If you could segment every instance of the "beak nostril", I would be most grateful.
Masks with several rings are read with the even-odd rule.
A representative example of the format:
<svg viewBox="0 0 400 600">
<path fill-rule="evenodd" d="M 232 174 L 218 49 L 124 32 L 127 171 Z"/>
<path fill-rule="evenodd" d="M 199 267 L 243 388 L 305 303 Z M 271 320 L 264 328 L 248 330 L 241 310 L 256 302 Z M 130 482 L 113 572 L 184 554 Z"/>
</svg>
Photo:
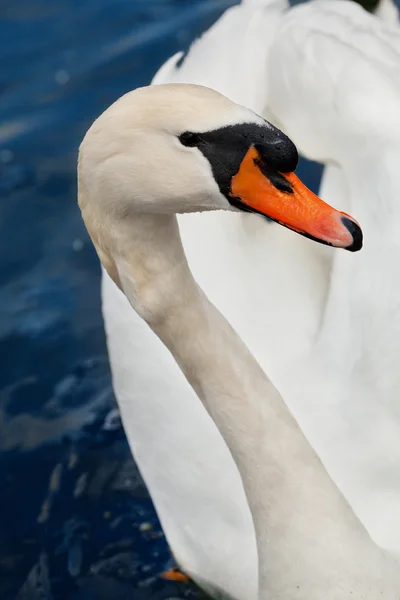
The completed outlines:
<svg viewBox="0 0 400 600">
<path fill-rule="evenodd" d="M 354 252 L 359 251 L 363 245 L 363 234 L 361 229 L 359 225 L 347 217 L 343 216 L 341 218 L 342 225 L 343 224 L 352 236 L 354 242 L 349 246 L 345 249 Z"/>
</svg>

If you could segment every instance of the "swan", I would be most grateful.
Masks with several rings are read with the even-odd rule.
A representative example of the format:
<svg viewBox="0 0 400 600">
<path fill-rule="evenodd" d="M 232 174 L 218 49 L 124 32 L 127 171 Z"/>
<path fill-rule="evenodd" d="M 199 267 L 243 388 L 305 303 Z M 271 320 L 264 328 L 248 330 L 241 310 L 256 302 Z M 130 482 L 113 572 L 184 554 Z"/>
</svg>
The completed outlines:
<svg viewBox="0 0 400 600">
<path fill-rule="evenodd" d="M 207 87 L 184 84 L 166 84 L 137 89 L 120 98 L 95 121 L 80 144 L 78 167 L 78 200 L 84 222 L 104 268 L 138 315 L 166 346 L 220 431 L 238 467 L 254 523 L 258 554 L 259 582 L 245 581 L 247 592 L 228 585 L 220 591 L 235 598 L 333 600 L 351 597 L 360 600 L 397 600 L 400 588 L 400 566 L 372 542 L 365 530 L 328 475 L 287 408 L 283 399 L 232 327 L 204 293 L 191 274 L 181 242 L 176 214 L 217 210 L 235 214 L 238 210 L 257 212 L 315 240 L 354 252 L 362 248 L 362 230 L 353 218 L 330 207 L 306 188 L 293 173 L 297 163 L 297 149 L 286 136 L 259 116 Z M 197 580 L 205 585 L 199 572 Z"/>
<path fill-rule="evenodd" d="M 252 518 L 235 462 L 219 431 L 166 349 L 142 319 L 138 317 L 108 274 L 103 269 L 102 286 L 102 307 L 114 388 L 128 442 L 151 496 L 176 561 L 188 574 L 198 575 L 218 588 L 228 590 L 239 598 L 255 597 L 257 577 L 257 549 Z M 181 234 L 190 266 L 200 284 L 236 328 L 249 313 L 245 308 L 248 296 L 258 302 L 259 310 L 253 305 L 251 311 L 264 313 L 279 338 L 274 314 L 265 310 L 264 282 L 272 277 L 276 267 L 284 275 L 293 257 L 303 257 L 293 279 L 288 274 L 287 283 L 293 285 L 302 278 L 313 287 L 314 279 L 323 276 L 316 268 L 301 269 L 301 264 L 307 263 L 310 241 L 291 252 L 286 251 L 285 242 L 290 234 L 282 228 L 269 225 L 257 215 L 207 213 L 178 215 Z M 252 1 L 230 8 L 216 24 L 193 45 L 180 68 L 184 71 L 184 83 L 200 83 L 214 88 L 255 112 L 261 112 L 266 103 L 267 79 L 266 64 L 270 39 L 287 5 L 285 1 Z M 299 319 L 302 297 L 297 304 L 287 306 L 286 317 L 289 327 L 305 323 L 296 338 L 300 341 L 314 316 L 314 310 L 303 311 L 303 320 Z M 178 81 L 180 71 L 175 65 L 182 55 L 177 55 L 168 61 L 155 76 L 153 84 Z M 264 271 L 254 276 L 251 265 L 260 266 L 259 255 L 275 257 L 261 264 Z M 218 60 L 203 61 L 211 46 L 217 51 Z M 251 320 L 255 338 L 259 339 L 259 327 L 256 318 Z M 248 64 L 257 69 L 257 77 L 248 77 Z M 276 229 L 282 229 L 282 241 Z M 227 43 L 230 51 L 224 53 Z"/>
<path fill-rule="evenodd" d="M 162 343 L 132 309 L 125 297 L 104 269 L 102 280 L 102 306 L 114 389 L 130 447 L 153 500 L 160 521 L 176 560 L 187 573 L 198 574 L 219 588 L 229 590 L 240 598 L 254 597 L 257 578 L 257 549 L 252 518 L 237 467 L 219 431 Z M 313 249 L 313 243 L 278 226 L 268 224 L 259 216 L 210 212 L 177 216 L 189 264 L 197 280 L 273 376 L 275 361 L 302 354 L 317 326 L 319 306 L 327 291 L 318 283 L 325 278 L 324 266 Z M 214 88 L 259 114 L 268 103 L 266 62 L 272 37 L 288 4 L 283 1 L 252 1 L 232 8 L 193 46 L 179 69 L 175 65 L 182 56 L 178 55 L 169 60 L 155 76 L 153 83 L 200 83 Z M 206 63 L 204 58 L 212 48 L 218 59 Z M 276 285 L 270 285 L 267 297 L 264 285 L 277 279 Z M 248 77 L 249 63 L 254 77 Z M 269 343 L 264 344 L 267 332 Z"/>
<path fill-rule="evenodd" d="M 333 258 L 331 282 L 320 330 L 310 354 L 294 368 L 291 380 L 280 390 L 290 409 L 331 475 L 375 541 L 395 556 L 400 557 L 400 379 L 398 366 L 400 358 L 399 331 L 400 299 L 400 282 L 397 276 L 400 253 L 398 235 L 400 225 L 399 190 L 397 174 L 400 150 L 398 105 L 400 100 L 400 34 L 398 26 L 377 20 L 355 5 L 344 1 L 321 0 L 312 4 L 299 7 L 287 14 L 270 52 L 270 108 L 302 152 L 311 159 L 335 163 L 340 168 L 347 192 L 347 209 L 355 213 L 362 223 L 365 234 L 365 247 L 353 262 L 339 256 Z M 300 69 L 306 59 L 307 69 Z"/>
<path fill-rule="evenodd" d="M 237 467 L 219 431 L 159 339 L 135 313 L 122 293 L 104 269 L 102 280 L 103 313 L 114 388 L 130 447 L 151 495 L 163 528 L 178 563 L 189 573 L 200 576 L 240 598 L 254 597 L 257 577 L 257 549 L 252 518 Z M 239 333 L 275 383 L 281 377 L 284 382 L 300 358 L 308 354 L 319 327 L 328 291 L 329 277 L 326 260 L 325 248 L 254 215 L 209 213 L 178 215 L 183 243 L 190 267 L 202 287 Z M 216 89 L 238 103 L 268 117 L 268 55 L 273 38 L 288 8 L 284 0 L 249 0 L 225 12 L 221 19 L 194 44 L 180 66 L 181 54 L 175 55 L 156 74 L 153 83 L 199 83 Z M 341 176 L 338 168 L 330 165 L 326 170 L 336 171 L 324 191 L 327 195 Z M 392 6 L 390 0 L 382 0 L 378 8 Z M 339 199 L 330 193 L 331 203 Z M 318 418 L 314 427 L 321 428 Z"/>
</svg>

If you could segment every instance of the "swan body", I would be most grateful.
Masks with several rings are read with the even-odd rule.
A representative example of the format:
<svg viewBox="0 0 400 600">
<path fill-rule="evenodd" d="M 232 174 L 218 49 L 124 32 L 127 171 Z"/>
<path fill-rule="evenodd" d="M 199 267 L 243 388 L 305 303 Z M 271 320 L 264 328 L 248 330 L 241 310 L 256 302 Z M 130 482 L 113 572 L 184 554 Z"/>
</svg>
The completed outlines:
<svg viewBox="0 0 400 600">
<path fill-rule="evenodd" d="M 365 248 L 353 263 L 337 256 L 333 257 L 331 283 L 324 316 L 315 346 L 309 356 L 299 364 L 283 394 L 305 433 L 335 480 L 376 542 L 396 556 L 400 556 L 400 415 L 399 404 L 400 390 L 398 329 L 400 306 L 397 266 L 400 257 L 397 231 L 400 225 L 400 210 L 398 202 L 397 166 L 399 158 L 398 126 L 400 35 L 397 26 L 380 22 L 350 3 L 325 1 L 297 8 L 287 18 L 269 56 L 275 68 L 271 69 L 271 106 L 285 129 L 308 157 L 337 164 L 340 169 L 347 195 L 348 209 L 356 213 L 365 228 Z M 309 67 L 301 80 L 297 75 L 304 52 L 309 58 Z M 320 89 L 320 95 L 312 95 L 317 82 Z M 292 99 L 295 95 L 297 100 L 295 109 Z M 329 63 L 329 70 L 320 67 Z"/>
<path fill-rule="evenodd" d="M 166 346 L 220 432 L 238 468 L 253 521 L 257 548 L 258 579 L 249 590 L 258 600 L 278 599 L 337 600 L 353 596 L 356 600 L 397 599 L 400 588 L 399 565 L 375 545 L 329 476 L 288 410 L 279 393 L 229 323 L 206 296 L 191 274 L 181 242 L 176 213 L 217 210 L 228 212 L 255 210 L 315 239 L 357 252 L 363 246 L 360 226 L 348 215 L 334 210 L 305 188 L 292 172 L 297 162 L 297 150 L 287 137 L 255 113 L 202 86 L 176 85 L 148 86 L 125 95 L 97 119 L 87 133 L 80 147 L 78 173 L 78 199 L 84 221 L 105 269 L 129 301 L 131 307 Z M 237 589 L 222 588 L 224 593 L 240 598 Z M 159 158 L 159 171 L 154 170 L 155 158 Z"/>
</svg>

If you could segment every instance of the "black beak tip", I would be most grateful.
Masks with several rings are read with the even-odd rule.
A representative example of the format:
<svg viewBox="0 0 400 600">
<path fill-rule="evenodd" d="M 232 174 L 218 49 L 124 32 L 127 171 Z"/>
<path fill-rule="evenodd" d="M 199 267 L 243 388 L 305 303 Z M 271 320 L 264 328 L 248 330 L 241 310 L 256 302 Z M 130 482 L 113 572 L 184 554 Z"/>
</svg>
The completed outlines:
<svg viewBox="0 0 400 600">
<path fill-rule="evenodd" d="M 358 224 L 346 217 L 342 216 L 341 220 L 343 224 L 350 233 L 353 239 L 353 243 L 349 246 L 345 248 L 347 250 L 351 252 L 356 252 L 362 249 L 363 243 L 363 234 L 361 229 Z"/>
</svg>

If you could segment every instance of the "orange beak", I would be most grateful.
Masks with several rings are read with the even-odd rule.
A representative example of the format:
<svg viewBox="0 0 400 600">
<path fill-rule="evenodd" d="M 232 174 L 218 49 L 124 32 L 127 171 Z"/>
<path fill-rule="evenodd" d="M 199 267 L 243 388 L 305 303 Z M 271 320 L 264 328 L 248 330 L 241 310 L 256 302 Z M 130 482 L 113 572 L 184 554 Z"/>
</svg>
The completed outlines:
<svg viewBox="0 0 400 600">
<path fill-rule="evenodd" d="M 231 195 L 235 198 L 239 199 L 244 209 L 261 214 L 298 233 L 318 242 L 352 251 L 359 251 L 362 246 L 362 232 L 358 223 L 350 216 L 333 208 L 324 202 L 307 188 L 293 172 L 278 175 L 286 180 L 288 191 L 280 191 L 260 169 L 260 155 L 253 145 L 246 154 L 237 173 L 231 180 Z"/>
</svg>

